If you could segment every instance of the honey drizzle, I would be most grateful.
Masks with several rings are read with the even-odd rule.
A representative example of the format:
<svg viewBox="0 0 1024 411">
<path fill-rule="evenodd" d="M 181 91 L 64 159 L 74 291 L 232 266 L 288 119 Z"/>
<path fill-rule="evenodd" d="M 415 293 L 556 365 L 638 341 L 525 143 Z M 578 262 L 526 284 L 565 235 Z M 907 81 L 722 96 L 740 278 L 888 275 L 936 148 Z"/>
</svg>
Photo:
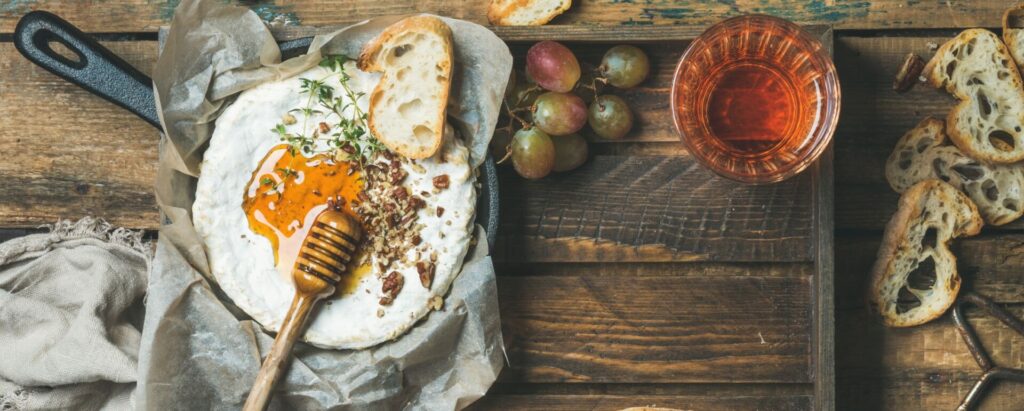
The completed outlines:
<svg viewBox="0 0 1024 411">
<path fill-rule="evenodd" d="M 327 208 L 327 198 L 340 195 L 349 205 L 362 190 L 362 182 L 358 172 L 353 171 L 350 176 L 348 163 L 339 163 L 323 153 L 309 158 L 297 153 L 293 154 L 288 144 L 280 144 L 271 148 L 260 162 L 249 181 L 244 196 L 242 206 L 252 231 L 270 240 L 274 254 L 275 267 L 282 276 L 291 281 L 291 273 L 302 244 L 317 215 Z M 339 295 L 353 292 L 360 279 L 370 271 L 367 263 L 365 267 L 353 267 L 337 286 Z M 357 255 L 352 263 L 360 260 L 362 256 Z M 351 212 L 347 205 L 344 210 Z"/>
</svg>

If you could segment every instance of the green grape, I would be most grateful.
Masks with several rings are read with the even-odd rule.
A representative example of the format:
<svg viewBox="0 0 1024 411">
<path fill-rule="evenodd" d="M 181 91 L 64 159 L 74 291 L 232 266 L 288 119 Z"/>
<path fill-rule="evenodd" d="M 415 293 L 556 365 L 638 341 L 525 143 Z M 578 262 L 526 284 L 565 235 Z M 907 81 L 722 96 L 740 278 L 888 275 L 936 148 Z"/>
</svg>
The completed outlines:
<svg viewBox="0 0 1024 411">
<path fill-rule="evenodd" d="M 614 95 L 603 95 L 597 97 L 594 102 L 590 105 L 588 112 L 588 120 L 591 127 L 597 135 L 607 139 L 619 139 L 626 135 L 632 127 L 633 123 L 633 115 L 629 107 L 623 99 Z"/>
<path fill-rule="evenodd" d="M 547 92 L 538 97 L 532 108 L 532 118 L 535 125 L 547 134 L 554 136 L 560 136 L 578 132 L 586 123 L 587 117 L 586 106 L 582 99 L 574 94 L 566 93 Z"/>
<path fill-rule="evenodd" d="M 581 71 L 578 61 L 573 53 L 566 47 L 558 42 L 550 41 L 543 41 L 533 45 L 527 52 L 526 65 L 526 70 L 529 76 L 544 89 L 557 92 L 570 92 L 580 78 Z"/>
<path fill-rule="evenodd" d="M 609 84 L 619 88 L 631 88 L 643 82 L 649 74 L 650 68 L 649 60 L 646 54 L 640 49 L 634 46 L 624 45 L 620 45 L 609 49 L 605 54 L 599 67 L 601 74 L 607 79 Z"/>
<path fill-rule="evenodd" d="M 588 146 L 586 140 L 578 134 L 570 134 L 565 136 L 559 136 L 551 138 L 554 145 L 555 157 L 553 171 L 558 172 L 568 171 L 576 168 L 580 166 L 587 160 L 588 154 Z"/>
<path fill-rule="evenodd" d="M 555 149 L 550 137 L 542 131 L 534 127 L 519 130 L 515 133 L 512 143 L 512 161 L 514 169 L 523 177 L 529 179 L 539 179 L 549 174 L 552 170 L 555 160 Z"/>
</svg>

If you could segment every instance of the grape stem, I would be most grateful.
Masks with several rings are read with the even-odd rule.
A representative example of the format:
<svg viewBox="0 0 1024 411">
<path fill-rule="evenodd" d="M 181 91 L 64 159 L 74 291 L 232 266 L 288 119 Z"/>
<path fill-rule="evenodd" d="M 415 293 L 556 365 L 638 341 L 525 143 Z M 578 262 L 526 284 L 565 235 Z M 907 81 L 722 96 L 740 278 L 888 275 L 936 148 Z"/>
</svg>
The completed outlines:
<svg viewBox="0 0 1024 411">
<path fill-rule="evenodd" d="M 606 77 L 601 76 L 602 72 L 601 66 L 594 70 L 594 76 L 592 76 L 591 81 L 589 85 L 583 84 L 578 87 L 588 89 L 593 93 L 595 99 L 599 96 L 597 91 L 596 84 L 599 80 L 602 84 L 607 85 L 608 81 Z"/>
<path fill-rule="evenodd" d="M 522 128 L 527 128 L 531 126 L 531 124 L 520 117 L 515 112 L 519 112 L 527 110 L 528 109 L 522 108 L 514 110 L 509 110 L 508 113 L 511 118 L 518 121 L 522 126 Z"/>
<path fill-rule="evenodd" d="M 502 106 L 509 118 L 508 124 L 503 127 L 496 129 L 496 132 L 500 130 L 505 130 L 510 136 L 514 135 L 514 126 L 516 121 L 518 121 L 522 129 L 532 127 L 532 124 L 516 114 L 519 113 L 529 112 L 531 107 L 522 106 L 528 96 L 542 89 L 537 85 L 535 85 L 519 94 L 514 104 L 514 108 L 510 107 L 507 102 L 503 102 Z M 495 163 L 502 164 L 511 158 L 511 149 L 512 139 L 505 148 L 505 155 Z"/>
<path fill-rule="evenodd" d="M 512 154 L 511 151 L 511 141 L 506 147 L 506 155 L 495 163 L 499 165 L 503 164 L 510 159 Z"/>
</svg>

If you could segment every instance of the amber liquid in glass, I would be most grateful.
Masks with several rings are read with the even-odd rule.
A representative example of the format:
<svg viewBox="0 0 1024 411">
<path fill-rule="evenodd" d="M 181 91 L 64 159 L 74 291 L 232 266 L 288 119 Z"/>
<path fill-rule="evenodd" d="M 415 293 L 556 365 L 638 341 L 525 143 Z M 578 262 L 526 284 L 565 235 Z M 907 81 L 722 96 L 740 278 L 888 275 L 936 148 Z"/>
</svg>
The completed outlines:
<svg viewBox="0 0 1024 411">
<path fill-rule="evenodd" d="M 698 87 L 698 93 L 706 103 L 706 125 L 710 128 L 708 136 L 716 140 L 711 143 L 733 156 L 770 156 L 777 151 L 783 151 L 789 142 L 799 145 L 799 140 L 805 138 L 815 119 L 807 115 L 806 105 L 816 103 L 820 98 L 816 95 L 804 96 L 794 84 L 795 73 L 787 72 L 784 68 L 762 60 L 740 60 L 720 63 Z"/>
</svg>

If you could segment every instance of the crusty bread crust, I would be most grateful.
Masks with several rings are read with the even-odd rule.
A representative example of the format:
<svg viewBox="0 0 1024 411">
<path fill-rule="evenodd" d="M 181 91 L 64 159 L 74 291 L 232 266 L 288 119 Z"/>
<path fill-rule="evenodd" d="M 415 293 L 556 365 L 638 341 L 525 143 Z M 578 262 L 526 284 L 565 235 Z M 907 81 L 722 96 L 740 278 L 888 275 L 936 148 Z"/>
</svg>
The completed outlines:
<svg viewBox="0 0 1024 411">
<path fill-rule="evenodd" d="M 357 61 L 358 68 L 364 71 L 384 73 L 376 87 L 370 95 L 370 109 L 368 115 L 368 125 L 372 134 L 391 150 L 408 158 L 421 159 L 432 157 L 442 146 L 447 103 L 450 91 L 451 77 L 453 61 L 452 34 L 449 26 L 436 16 L 420 15 L 403 19 L 391 25 L 383 32 L 364 46 Z M 393 79 L 383 54 L 391 51 L 391 45 L 398 37 L 410 32 L 420 32 L 438 36 L 443 39 L 442 43 L 443 51 L 435 64 L 430 64 L 441 72 L 440 94 L 436 96 L 440 103 L 436 110 L 436 127 L 431 127 L 431 141 L 427 146 L 412 148 L 403 140 L 407 140 L 406 136 L 389 136 L 382 132 L 381 121 L 397 121 L 398 112 L 383 119 L 374 110 L 388 94 L 388 87 L 392 85 Z"/>
<path fill-rule="evenodd" d="M 1003 37 L 1004 41 L 1019 68 L 1024 65 L 1024 27 L 1021 27 L 1019 22 L 1024 21 L 1024 2 L 1014 7 L 1008 8 L 1004 14 L 1002 19 Z"/>
<path fill-rule="evenodd" d="M 1008 49 L 996 35 L 986 29 L 967 29 L 941 46 L 922 72 L 930 86 L 943 88 L 960 100 L 946 118 L 947 133 L 955 145 L 971 157 L 979 160 L 997 163 L 1011 163 L 1024 160 L 1024 84 Z M 981 45 L 988 45 L 995 48 L 994 55 L 979 57 Z M 1013 140 L 1008 144 L 992 138 L 993 134 L 1004 135 Z M 988 84 L 977 82 L 984 76 Z M 982 92 L 984 92 L 984 102 L 979 101 Z M 963 62 L 970 57 L 971 62 Z"/>
<path fill-rule="evenodd" d="M 572 0 L 558 0 L 560 3 L 556 8 L 548 10 L 540 10 L 542 2 L 538 0 L 491 0 L 487 13 L 488 20 L 491 24 L 499 26 L 537 26 L 546 24 L 554 18 L 567 10 L 571 7 Z M 529 13 L 531 16 L 524 21 L 522 16 L 516 16 L 516 13 Z"/>
<path fill-rule="evenodd" d="M 955 237 L 972 236 L 979 232 L 983 224 L 977 209 L 970 199 L 948 184 L 933 179 L 920 182 L 906 191 L 900 199 L 898 210 L 888 222 L 877 259 L 872 270 L 869 297 L 871 305 L 880 315 L 887 326 L 904 327 L 919 325 L 940 317 L 955 300 L 961 282 L 956 270 L 956 259 L 948 247 L 948 242 Z M 908 278 L 927 258 L 934 261 L 935 281 L 928 290 L 914 289 L 909 292 L 919 293 L 920 306 L 899 312 L 896 295 L 908 284 Z M 934 244 L 928 244 L 926 237 L 934 229 Z"/>
</svg>

